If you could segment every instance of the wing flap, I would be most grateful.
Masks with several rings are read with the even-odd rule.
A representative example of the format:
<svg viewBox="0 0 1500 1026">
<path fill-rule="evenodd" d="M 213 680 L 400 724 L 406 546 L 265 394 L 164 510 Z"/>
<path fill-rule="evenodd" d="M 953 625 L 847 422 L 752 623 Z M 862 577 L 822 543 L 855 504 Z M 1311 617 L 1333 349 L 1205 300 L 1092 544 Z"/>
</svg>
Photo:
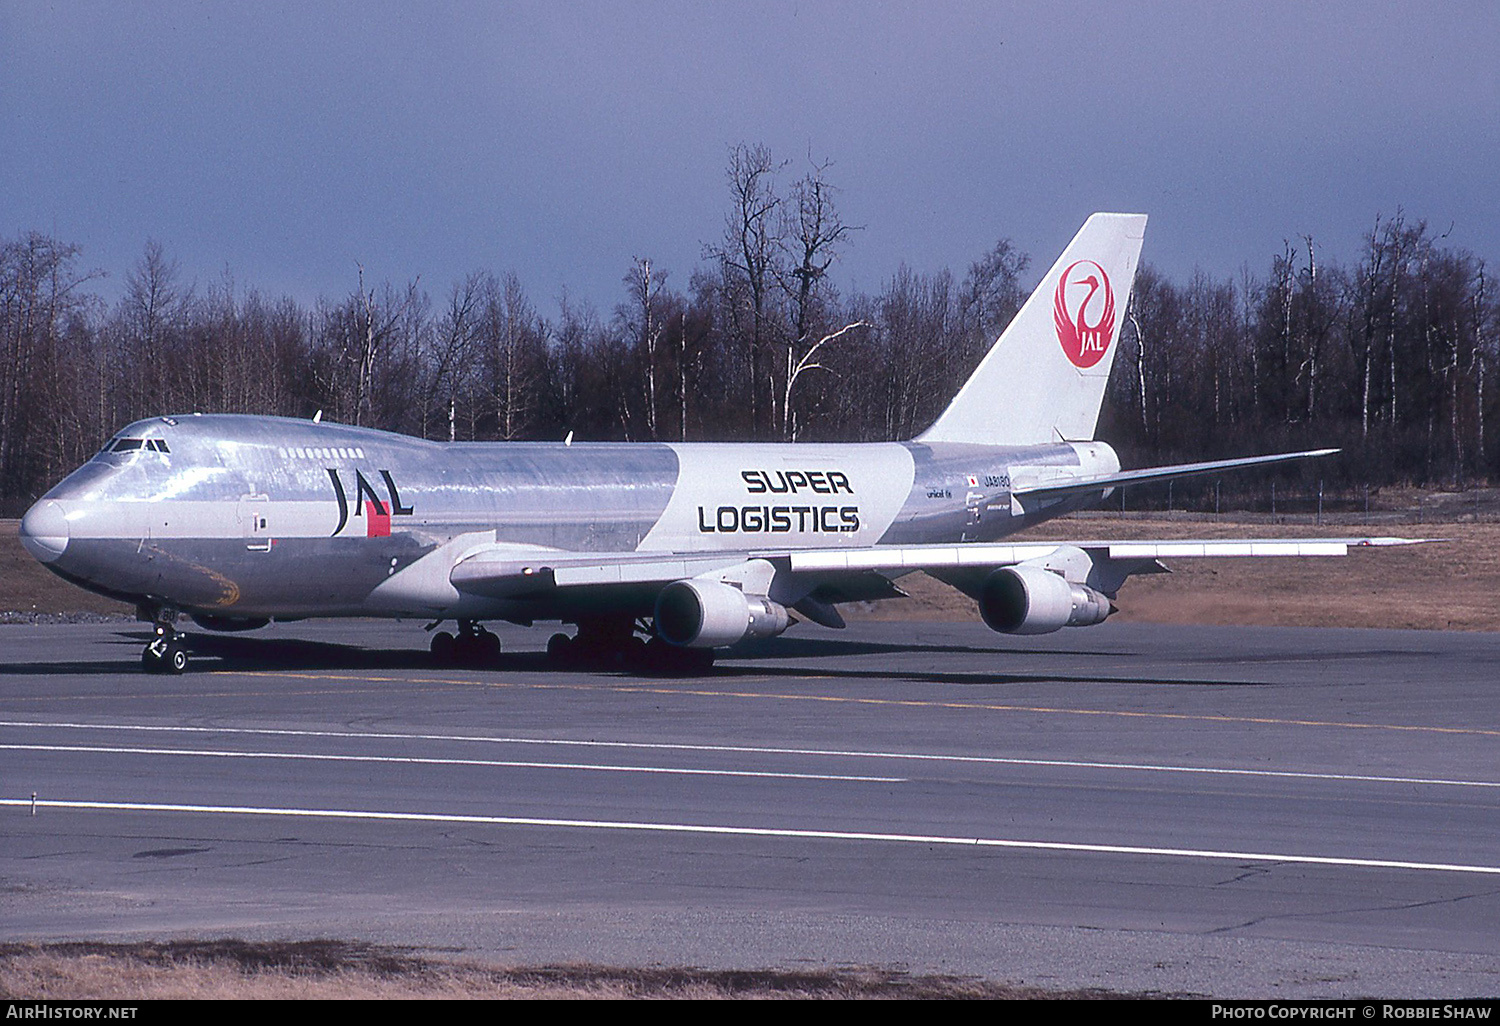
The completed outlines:
<svg viewBox="0 0 1500 1026">
<path fill-rule="evenodd" d="M 1116 559 L 1143 558 L 1247 557 L 1251 558 L 1285 556 L 1295 557 L 1330 556 L 1345 556 L 1350 545 L 1359 540 L 1329 539 L 1325 540 L 1244 540 L 1112 543 L 1109 547 L 1109 556 Z"/>
<path fill-rule="evenodd" d="M 1044 542 L 1020 544 L 986 544 L 974 543 L 961 545 L 884 547 L 851 550 L 810 550 L 794 551 L 784 554 L 791 570 L 797 572 L 852 570 L 915 570 L 933 566 L 1005 565 L 1043 557 L 1056 550 L 1063 542 Z"/>
<path fill-rule="evenodd" d="M 520 558 L 512 551 L 500 549 L 492 553 L 478 552 L 453 566 L 449 578 L 454 587 L 464 591 L 495 596 L 529 590 L 606 585 L 666 582 L 688 578 L 743 563 L 746 557 L 740 553 L 729 553 L 700 557 L 658 553 L 570 553 L 552 550 L 529 553 Z"/>
<path fill-rule="evenodd" d="M 1314 556 L 1345 556 L 1349 548 L 1414 544 L 1429 540 L 1386 537 L 1350 537 L 1314 539 L 1193 539 L 1171 540 L 1073 540 L 1006 544 L 973 543 L 955 546 L 949 545 L 879 546 L 865 549 L 792 551 L 783 556 L 793 572 L 852 570 L 914 570 L 945 567 L 1002 566 L 1045 558 L 1065 546 L 1117 560 L 1152 560 L 1160 558 Z M 763 558 L 776 558 L 767 552 Z"/>
</svg>

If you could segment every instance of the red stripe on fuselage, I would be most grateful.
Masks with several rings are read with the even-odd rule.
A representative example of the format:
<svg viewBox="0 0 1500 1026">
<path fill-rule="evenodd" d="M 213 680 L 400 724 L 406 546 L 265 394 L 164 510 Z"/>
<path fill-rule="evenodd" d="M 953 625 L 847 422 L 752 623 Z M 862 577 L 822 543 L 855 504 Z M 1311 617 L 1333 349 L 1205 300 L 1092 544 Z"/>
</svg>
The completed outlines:
<svg viewBox="0 0 1500 1026">
<path fill-rule="evenodd" d="M 367 519 L 367 537 L 389 537 L 391 533 L 391 518 L 383 503 L 368 501 L 365 504 Z"/>
</svg>

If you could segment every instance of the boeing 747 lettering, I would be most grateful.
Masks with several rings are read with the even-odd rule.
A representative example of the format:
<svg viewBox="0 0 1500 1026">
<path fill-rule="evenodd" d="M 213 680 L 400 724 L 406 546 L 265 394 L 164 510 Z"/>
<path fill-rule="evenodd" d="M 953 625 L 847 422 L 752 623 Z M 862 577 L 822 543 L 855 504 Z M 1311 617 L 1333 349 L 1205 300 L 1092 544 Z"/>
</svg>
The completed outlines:
<svg viewBox="0 0 1500 1026">
<path fill-rule="evenodd" d="M 844 626 L 839 604 L 900 596 L 898 577 L 921 569 L 972 596 L 985 623 L 1000 633 L 1035 634 L 1103 622 L 1127 576 L 1162 571 L 1162 556 L 1343 555 L 1351 545 L 1398 544 L 1399 539 L 1005 542 L 1021 529 L 1100 501 L 1116 487 L 1330 454 L 1322 450 L 1123 471 L 1112 447 L 1093 438 L 1144 235 L 1145 215 L 1102 213 L 1091 216 L 935 424 L 911 441 L 873 444 L 442 443 L 332 423 L 245 415 L 171 415 L 131 424 L 30 508 L 21 523 L 22 542 L 48 569 L 84 588 L 131 603 L 156 630 L 141 659 L 148 672 L 183 672 L 191 649 L 176 625 L 183 614 L 209 630 L 239 630 L 308 617 L 392 617 L 456 623 L 458 633 L 434 632 L 430 648 L 440 661 L 478 665 L 493 661 L 500 645 L 484 621 L 576 624 L 547 644 L 552 658 L 681 673 L 707 668 L 716 648 L 780 634 L 799 617 L 833 629 Z"/>
</svg>

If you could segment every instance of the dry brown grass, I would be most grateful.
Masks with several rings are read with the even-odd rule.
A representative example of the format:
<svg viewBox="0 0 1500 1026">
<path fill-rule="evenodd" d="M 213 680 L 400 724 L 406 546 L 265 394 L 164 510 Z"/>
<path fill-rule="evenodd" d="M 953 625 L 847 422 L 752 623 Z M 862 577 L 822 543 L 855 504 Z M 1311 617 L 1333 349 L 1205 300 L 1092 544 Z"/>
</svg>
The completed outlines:
<svg viewBox="0 0 1500 1026">
<path fill-rule="evenodd" d="M 715 971 L 686 968 L 625 969 L 582 965 L 511 968 L 422 957 L 407 950 L 336 941 L 255 944 L 233 940 L 169 943 L 16 945 L 0 946 L 0 998 L 16 1000 L 311 999 L 580 999 L 665 998 L 677 999 L 1075 998 L 1123 996 L 1094 991 L 1054 992 L 950 976 L 920 976 L 884 969 L 844 969 L 824 971 Z"/>
<path fill-rule="evenodd" d="M 0 617 L 11 613 L 10 619 L 20 619 L 33 616 L 120 616 L 133 617 L 134 611 L 132 607 L 87 592 L 60 579 L 32 557 L 21 545 L 18 535 L 19 520 L 0 520 Z"/>
</svg>

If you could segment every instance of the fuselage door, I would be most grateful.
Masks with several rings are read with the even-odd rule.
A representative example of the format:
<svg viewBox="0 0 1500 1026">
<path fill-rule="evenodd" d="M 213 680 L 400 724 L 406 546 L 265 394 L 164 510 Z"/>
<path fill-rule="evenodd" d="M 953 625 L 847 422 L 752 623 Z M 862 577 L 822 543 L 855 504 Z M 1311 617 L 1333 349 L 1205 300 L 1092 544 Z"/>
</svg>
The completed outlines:
<svg viewBox="0 0 1500 1026">
<path fill-rule="evenodd" d="M 263 494 L 247 494 L 240 498 L 237 511 L 237 518 L 242 536 L 245 540 L 247 550 L 265 552 L 270 551 L 271 547 L 269 497 Z"/>
<path fill-rule="evenodd" d="M 984 493 L 980 490 L 979 475 L 967 475 L 966 482 L 964 527 L 961 536 L 962 541 L 973 541 L 979 538 L 979 526 L 983 518 Z"/>
</svg>

